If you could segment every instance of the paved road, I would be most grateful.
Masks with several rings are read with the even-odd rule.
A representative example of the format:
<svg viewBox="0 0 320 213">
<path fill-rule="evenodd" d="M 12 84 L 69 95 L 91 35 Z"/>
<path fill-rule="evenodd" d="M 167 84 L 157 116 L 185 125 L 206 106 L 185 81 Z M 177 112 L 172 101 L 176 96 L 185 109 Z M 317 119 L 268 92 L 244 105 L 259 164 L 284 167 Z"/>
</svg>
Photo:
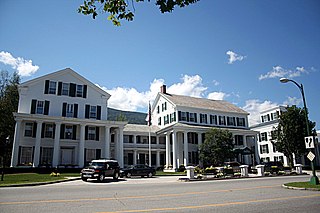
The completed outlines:
<svg viewBox="0 0 320 213">
<path fill-rule="evenodd" d="M 109 179 L 102 183 L 77 181 L 48 185 L 29 187 L 0 188 L 0 213 L 13 212 L 43 212 L 47 213 L 54 212 L 66 212 L 70 213 L 77 212 L 95 212 L 99 213 L 110 212 L 116 213 L 124 212 L 213 212 L 279 212 L 283 213 L 288 212 L 320 212 L 320 191 L 291 190 L 282 188 L 281 185 L 286 182 L 305 181 L 309 181 L 309 176 L 295 176 L 291 177 L 281 177 L 246 179 L 240 179 L 213 181 L 189 182 L 179 182 L 177 177 L 136 178 L 115 182 Z"/>
</svg>

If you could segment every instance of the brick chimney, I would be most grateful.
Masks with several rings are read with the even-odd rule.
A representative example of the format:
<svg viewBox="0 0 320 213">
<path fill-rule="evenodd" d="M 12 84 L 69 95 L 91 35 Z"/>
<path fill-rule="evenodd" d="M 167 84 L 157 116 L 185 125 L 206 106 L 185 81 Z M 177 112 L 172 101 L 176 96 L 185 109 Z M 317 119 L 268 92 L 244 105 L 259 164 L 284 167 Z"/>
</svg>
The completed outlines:
<svg viewBox="0 0 320 213">
<path fill-rule="evenodd" d="M 160 88 L 160 92 L 164 94 L 166 94 L 166 85 L 162 85 Z"/>
</svg>

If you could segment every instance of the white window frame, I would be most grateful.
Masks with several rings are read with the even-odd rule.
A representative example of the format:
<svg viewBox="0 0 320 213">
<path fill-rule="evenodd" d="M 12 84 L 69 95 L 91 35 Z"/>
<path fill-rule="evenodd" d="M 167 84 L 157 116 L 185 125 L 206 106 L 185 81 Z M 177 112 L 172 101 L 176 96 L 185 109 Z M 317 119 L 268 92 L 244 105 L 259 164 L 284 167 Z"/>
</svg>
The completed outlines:
<svg viewBox="0 0 320 213">
<path fill-rule="evenodd" d="M 54 125 L 51 123 L 46 123 L 45 126 L 44 134 L 44 138 L 53 138 L 53 131 Z"/>
<path fill-rule="evenodd" d="M 20 156 L 19 163 L 23 165 L 32 165 L 33 159 L 32 152 L 33 154 L 33 147 L 21 147 L 21 152 Z"/>
<path fill-rule="evenodd" d="M 25 129 L 24 136 L 27 137 L 32 137 L 34 125 L 34 123 L 28 122 L 26 122 L 25 125 Z"/>
<path fill-rule="evenodd" d="M 88 126 L 88 135 L 87 136 L 88 140 L 96 140 L 96 127 L 90 126 Z"/>
<path fill-rule="evenodd" d="M 71 125 L 66 125 L 65 128 L 65 139 L 72 139 L 73 137 L 73 126 Z"/>
<path fill-rule="evenodd" d="M 181 112 L 181 121 L 187 121 L 187 113 L 182 111 Z"/>
<path fill-rule="evenodd" d="M 62 89 L 61 94 L 67 96 L 69 96 L 69 90 L 70 84 L 68 83 L 62 83 Z"/>
<path fill-rule="evenodd" d="M 66 111 L 66 117 L 74 117 L 74 104 L 67 104 Z"/>
<path fill-rule="evenodd" d="M 56 90 L 57 82 L 53 81 L 49 81 L 48 95 L 49 94 L 56 94 Z"/>
<path fill-rule="evenodd" d="M 44 107 L 45 101 L 39 101 L 38 99 L 36 106 L 36 114 L 44 114 Z"/>
<path fill-rule="evenodd" d="M 76 85 L 76 97 L 83 97 L 83 85 Z"/>
<path fill-rule="evenodd" d="M 195 122 L 196 120 L 196 113 L 189 113 L 189 121 L 191 122 Z"/>
<path fill-rule="evenodd" d="M 97 118 L 97 106 L 90 106 L 89 117 L 90 118 Z"/>
</svg>

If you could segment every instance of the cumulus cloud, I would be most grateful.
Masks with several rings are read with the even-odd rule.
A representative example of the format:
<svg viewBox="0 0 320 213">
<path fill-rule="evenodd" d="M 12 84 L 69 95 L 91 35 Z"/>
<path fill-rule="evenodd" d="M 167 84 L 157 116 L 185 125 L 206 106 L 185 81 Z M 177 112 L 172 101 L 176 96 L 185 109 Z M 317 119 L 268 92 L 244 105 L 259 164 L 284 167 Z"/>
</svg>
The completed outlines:
<svg viewBox="0 0 320 213">
<path fill-rule="evenodd" d="M 276 66 L 272 68 L 272 70 L 263 75 L 261 75 L 259 76 L 259 80 L 262 80 L 272 78 L 283 78 L 281 77 L 291 78 L 300 76 L 303 74 L 307 74 L 310 72 L 303 67 L 296 67 L 296 68 L 292 70 L 290 69 L 286 69 L 280 66 Z"/>
<path fill-rule="evenodd" d="M 249 125 L 254 125 L 260 123 L 260 112 L 271 108 L 274 107 L 278 106 L 278 104 L 270 101 L 262 101 L 255 99 L 251 99 L 253 100 L 247 100 L 244 107 L 241 108 L 251 114 L 248 117 L 249 121 Z"/>
<path fill-rule="evenodd" d="M 243 56 L 234 52 L 230 50 L 225 53 L 229 56 L 228 63 L 228 64 L 232 64 L 236 61 L 241 61 L 247 56 Z"/>
<path fill-rule="evenodd" d="M 288 99 L 284 101 L 283 105 L 289 105 L 287 106 L 295 105 L 297 106 L 301 104 L 302 103 L 302 99 L 300 98 L 294 97 L 290 97 L 290 96 L 286 98 Z"/>
<path fill-rule="evenodd" d="M 220 85 L 220 82 L 216 81 L 218 80 L 213 80 L 212 82 L 214 86 L 216 86 Z"/>
<path fill-rule="evenodd" d="M 29 76 L 35 73 L 39 68 L 39 66 L 33 65 L 32 64 L 32 60 L 27 60 L 20 57 L 15 58 L 8 52 L 1 51 L 0 54 L 0 62 L 5 64 L 6 65 L 10 65 L 13 69 L 17 70 L 19 75 L 22 76 Z"/>
<path fill-rule="evenodd" d="M 213 93 L 209 93 L 207 97 L 208 99 L 217 100 L 223 100 L 230 95 L 227 94 L 222 92 L 211 92 Z"/>
<path fill-rule="evenodd" d="M 185 75 L 180 79 L 184 82 L 180 83 L 177 83 L 170 86 L 167 91 L 170 93 L 180 95 L 186 95 L 196 97 L 202 97 L 204 92 L 207 90 L 207 87 L 204 87 L 202 83 L 202 79 L 199 75 L 191 76 Z"/>
</svg>

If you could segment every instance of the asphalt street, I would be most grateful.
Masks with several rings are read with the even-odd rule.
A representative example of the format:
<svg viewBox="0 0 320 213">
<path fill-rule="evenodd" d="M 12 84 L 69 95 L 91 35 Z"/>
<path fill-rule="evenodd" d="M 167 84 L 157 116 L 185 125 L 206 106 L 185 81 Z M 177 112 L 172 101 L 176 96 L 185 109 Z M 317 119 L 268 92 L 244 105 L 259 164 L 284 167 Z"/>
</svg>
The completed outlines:
<svg viewBox="0 0 320 213">
<path fill-rule="evenodd" d="M 108 212 L 118 213 L 135 212 L 279 212 L 283 213 L 288 212 L 319 212 L 320 206 L 320 191 L 294 190 L 286 189 L 281 187 L 283 183 L 301 181 L 307 181 L 311 178 L 306 175 L 301 176 L 293 176 L 239 179 L 206 181 L 184 182 L 178 181 L 178 177 L 165 177 L 143 178 L 121 179 L 117 182 L 107 178 L 103 183 L 95 182 L 84 182 L 80 180 L 69 182 L 38 186 L 28 187 L 18 187 L 0 188 L 0 213 L 13 212 L 66 212 L 70 213 L 93 212 L 101 213 Z"/>
</svg>

